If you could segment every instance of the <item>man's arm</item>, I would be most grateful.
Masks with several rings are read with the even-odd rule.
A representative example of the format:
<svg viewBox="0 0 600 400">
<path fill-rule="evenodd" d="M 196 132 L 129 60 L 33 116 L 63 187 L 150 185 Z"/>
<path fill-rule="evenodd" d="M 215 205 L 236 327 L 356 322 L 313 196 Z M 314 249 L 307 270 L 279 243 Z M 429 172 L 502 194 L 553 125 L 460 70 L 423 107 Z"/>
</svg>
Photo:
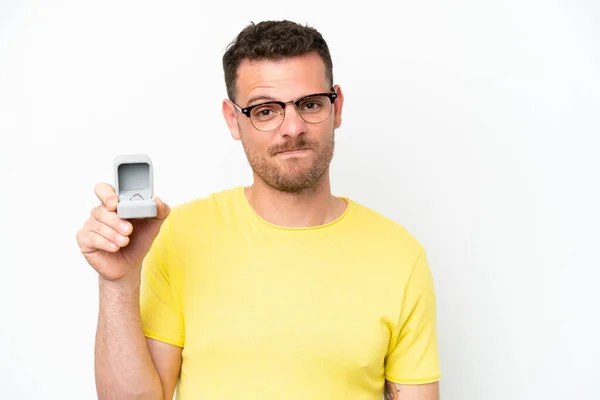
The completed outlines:
<svg viewBox="0 0 600 400">
<path fill-rule="evenodd" d="M 404 385 L 392 382 L 386 380 L 384 396 L 385 400 L 439 400 L 439 382 L 417 385 Z"/>
<path fill-rule="evenodd" d="M 181 361 L 181 348 L 164 343 L 153 341 L 144 337 L 140 316 L 139 295 L 139 283 L 109 282 L 100 279 L 100 308 L 96 338 L 95 363 L 97 393 L 99 399 L 132 398 L 153 400 L 172 399 Z"/>
<path fill-rule="evenodd" d="M 164 400 L 172 400 L 180 373 L 182 358 L 182 348 L 174 345 L 149 338 L 146 338 L 150 355 L 160 377 L 163 393 Z"/>
<path fill-rule="evenodd" d="M 416 260 L 405 288 L 398 330 L 394 332 L 395 340 L 390 343 L 390 350 L 386 356 L 385 363 L 385 400 L 439 400 L 440 361 L 439 361 L 436 322 L 436 301 L 432 275 L 425 253 L 422 249 Z"/>
</svg>

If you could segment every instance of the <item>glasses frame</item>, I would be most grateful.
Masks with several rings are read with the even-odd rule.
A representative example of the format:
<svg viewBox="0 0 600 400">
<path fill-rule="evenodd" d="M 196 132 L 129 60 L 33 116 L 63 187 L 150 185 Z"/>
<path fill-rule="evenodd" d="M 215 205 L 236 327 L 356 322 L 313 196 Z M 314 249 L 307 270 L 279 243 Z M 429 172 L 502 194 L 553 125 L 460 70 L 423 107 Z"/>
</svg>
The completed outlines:
<svg viewBox="0 0 600 400">
<path fill-rule="evenodd" d="M 294 104 L 299 115 L 306 123 L 315 124 L 324 122 L 331 114 L 335 100 L 337 99 L 338 95 L 333 87 L 331 92 L 310 94 L 297 99 L 286 102 L 278 101 L 270 101 L 257 104 L 243 108 L 234 102 L 232 100 L 232 104 L 249 119 L 254 128 L 260 131 L 267 132 L 277 129 L 282 125 L 286 115 L 286 108 L 288 104 Z M 316 96 L 325 96 L 329 98 L 331 102 L 331 108 L 327 117 L 325 120 L 318 122 L 310 122 L 305 120 L 298 109 L 301 102 L 307 99 Z M 257 128 L 254 124 L 251 117 L 251 110 L 257 107 L 267 105 L 269 104 L 276 104 L 282 107 L 283 113 L 283 117 L 280 124 L 275 128 L 266 130 Z"/>
</svg>

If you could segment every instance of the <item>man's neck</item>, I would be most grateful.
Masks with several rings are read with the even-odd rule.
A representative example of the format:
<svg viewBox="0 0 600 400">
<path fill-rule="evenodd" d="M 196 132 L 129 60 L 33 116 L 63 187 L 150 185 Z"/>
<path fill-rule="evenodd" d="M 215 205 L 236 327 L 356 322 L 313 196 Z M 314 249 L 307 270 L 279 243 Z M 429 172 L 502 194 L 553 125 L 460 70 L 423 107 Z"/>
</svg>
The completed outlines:
<svg viewBox="0 0 600 400">
<path fill-rule="evenodd" d="M 263 219 L 272 224 L 285 227 L 307 227 L 323 225 L 333 221 L 343 214 L 347 206 L 345 201 L 331 194 L 329 178 L 327 173 L 315 187 L 300 193 L 288 193 L 279 191 L 267 185 L 259 178 L 255 176 L 253 185 L 245 188 L 245 195 L 255 212 Z"/>
</svg>

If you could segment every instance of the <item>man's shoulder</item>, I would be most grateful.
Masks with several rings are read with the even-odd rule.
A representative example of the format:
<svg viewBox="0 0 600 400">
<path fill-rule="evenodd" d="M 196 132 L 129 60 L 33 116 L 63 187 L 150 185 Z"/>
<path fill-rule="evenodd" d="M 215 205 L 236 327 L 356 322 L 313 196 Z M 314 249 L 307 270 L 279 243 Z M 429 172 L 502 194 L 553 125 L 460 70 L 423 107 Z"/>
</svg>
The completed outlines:
<svg viewBox="0 0 600 400">
<path fill-rule="evenodd" d="M 239 191 L 241 190 L 241 187 L 234 187 L 232 188 L 228 188 L 215 191 L 208 194 L 185 201 L 172 207 L 172 212 L 179 215 L 186 215 L 198 213 L 200 211 L 206 211 L 234 203 L 238 200 Z"/>
<path fill-rule="evenodd" d="M 400 222 L 371 207 L 353 200 L 351 204 L 353 213 L 353 221 L 365 235 L 372 235 L 372 237 L 388 240 L 397 243 L 401 243 L 405 246 L 409 246 L 419 250 L 424 248 L 418 239 Z"/>
<path fill-rule="evenodd" d="M 192 224 L 196 221 L 201 221 L 204 223 L 220 216 L 229 216 L 239 208 L 240 204 L 240 191 L 243 187 L 232 187 L 234 188 L 221 189 L 199 197 L 179 203 L 171 207 L 171 211 L 168 218 L 171 224 L 175 224 L 181 226 L 182 223 L 186 225 Z"/>
</svg>

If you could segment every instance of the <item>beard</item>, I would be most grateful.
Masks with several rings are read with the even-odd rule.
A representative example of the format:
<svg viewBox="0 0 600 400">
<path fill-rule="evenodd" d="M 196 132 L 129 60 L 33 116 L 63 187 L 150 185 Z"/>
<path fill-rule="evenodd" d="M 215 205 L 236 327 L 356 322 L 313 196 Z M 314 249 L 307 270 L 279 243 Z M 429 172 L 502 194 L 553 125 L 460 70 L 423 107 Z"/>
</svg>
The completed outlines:
<svg viewBox="0 0 600 400">
<path fill-rule="evenodd" d="M 327 170 L 333 157 L 335 146 L 334 131 L 323 144 L 313 141 L 308 141 L 302 135 L 283 144 L 269 148 L 266 155 L 257 153 L 248 148 L 247 144 L 242 140 L 243 147 L 250 165 L 255 174 L 259 176 L 267 185 L 276 190 L 288 193 L 298 193 L 305 192 L 316 187 Z M 316 155 L 309 167 L 305 167 L 306 160 L 290 158 L 281 164 L 273 159 L 278 152 L 309 147 Z"/>
</svg>

